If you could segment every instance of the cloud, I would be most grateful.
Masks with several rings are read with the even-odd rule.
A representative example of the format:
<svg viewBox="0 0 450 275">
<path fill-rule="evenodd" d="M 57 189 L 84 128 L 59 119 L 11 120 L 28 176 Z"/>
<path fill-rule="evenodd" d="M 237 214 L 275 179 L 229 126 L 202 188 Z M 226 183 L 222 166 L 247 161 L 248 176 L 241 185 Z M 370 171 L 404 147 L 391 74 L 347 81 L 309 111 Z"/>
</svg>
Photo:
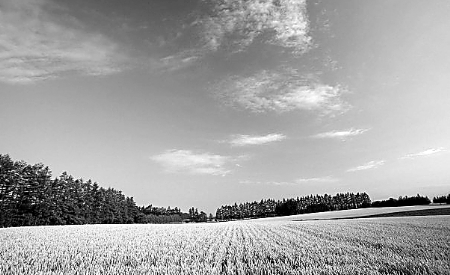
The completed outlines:
<svg viewBox="0 0 450 275">
<path fill-rule="evenodd" d="M 379 160 L 381 161 L 371 161 L 363 165 L 348 169 L 347 172 L 352 172 L 364 170 L 373 169 L 378 167 L 384 164 L 386 162 L 383 160 Z"/>
<path fill-rule="evenodd" d="M 253 185 L 294 185 L 295 183 L 296 182 L 291 182 L 285 181 L 287 182 L 281 181 L 260 181 L 246 180 L 242 180 L 238 183 L 242 184 Z"/>
<path fill-rule="evenodd" d="M 196 22 L 201 28 L 203 46 L 211 51 L 215 51 L 224 45 L 236 51 L 243 50 L 253 43 L 256 38 L 266 35 L 267 39 L 263 42 L 287 48 L 291 48 L 294 52 L 300 54 L 306 52 L 311 46 L 311 38 L 308 34 L 309 30 L 309 22 L 307 17 L 306 4 L 306 0 L 280 0 L 274 1 L 270 0 L 260 1 L 236 0 L 219 0 L 212 3 L 212 10 L 208 16 L 205 16 Z"/>
<path fill-rule="evenodd" d="M 245 77 L 233 76 L 217 84 L 214 89 L 218 98 L 233 106 L 238 106 L 256 113 L 272 111 L 281 113 L 294 110 L 315 111 L 322 115 L 332 115 L 341 114 L 345 112 L 350 108 L 349 104 L 342 100 L 342 94 L 347 91 L 339 86 L 332 86 L 320 83 L 317 79 L 309 75 L 301 75 L 297 70 L 286 68 L 281 68 L 275 71 L 268 71 L 264 70 L 252 76 Z"/>
<path fill-rule="evenodd" d="M 181 52 L 180 52 L 173 55 L 167 56 L 158 60 L 151 60 L 152 66 L 153 64 L 154 69 L 159 70 L 163 72 L 172 72 L 184 69 L 192 66 L 196 64 L 198 60 L 202 58 L 203 54 L 201 50 L 186 50 Z"/>
<path fill-rule="evenodd" d="M 282 134 L 267 134 L 269 135 L 261 136 L 239 135 L 237 135 L 233 136 L 231 140 L 228 142 L 233 146 L 238 146 L 257 145 L 261 145 L 286 139 L 286 136 Z"/>
<path fill-rule="evenodd" d="M 350 128 L 352 129 L 341 131 L 331 131 L 317 134 L 311 137 L 316 138 L 332 138 L 345 140 L 347 138 L 355 136 L 360 135 L 368 131 L 370 129 L 358 129 Z"/>
<path fill-rule="evenodd" d="M 416 153 L 408 154 L 400 158 L 401 159 L 413 159 L 419 157 L 424 157 L 440 153 L 445 151 L 447 150 L 443 147 L 438 147 L 440 148 L 432 148 Z"/>
<path fill-rule="evenodd" d="M 295 182 L 300 184 L 303 183 L 329 183 L 338 182 L 339 180 L 339 179 L 329 176 L 324 176 L 326 177 L 321 177 L 305 178 L 301 178 L 296 180 Z"/>
<path fill-rule="evenodd" d="M 189 150 L 169 150 L 161 154 L 151 157 L 152 160 L 162 165 L 166 172 L 184 172 L 190 174 L 217 175 L 225 176 L 231 172 L 226 166 L 239 160 L 245 159 L 245 157 L 241 157 L 235 158 L 228 156 L 217 155 L 208 153 L 195 153 Z"/>
<path fill-rule="evenodd" d="M 246 50 L 255 41 L 266 44 L 279 46 L 291 51 L 294 55 L 300 55 L 312 49 L 312 39 L 309 33 L 310 29 L 305 0 L 265 0 L 261 1 L 235 0 L 219 0 L 217 1 L 203 1 L 204 5 L 198 12 L 194 12 L 185 18 L 183 24 L 175 37 L 166 39 L 172 43 L 182 43 L 186 40 L 193 41 L 192 45 L 180 50 L 176 53 L 160 59 L 155 67 L 160 68 L 165 71 L 173 71 L 187 68 L 196 64 L 206 56 L 221 51 L 232 54 Z M 166 46 L 166 41 L 163 37 L 161 45 Z"/>
<path fill-rule="evenodd" d="M 337 178 L 335 178 L 331 176 L 324 176 L 326 177 L 305 178 L 295 179 L 297 180 L 291 181 L 258 181 L 244 180 L 240 181 L 241 184 L 258 185 L 268 185 L 285 186 L 289 186 L 300 185 L 310 183 L 335 183 L 341 181 Z"/>
<path fill-rule="evenodd" d="M 119 61 L 121 58 L 116 46 L 113 42 L 99 34 L 89 33 L 83 29 L 83 23 L 72 17 L 65 15 L 59 16 L 58 4 L 49 0 L 3 0 L 0 12 L 0 81 L 10 83 L 30 83 L 40 80 L 45 80 L 58 77 L 68 73 L 75 73 L 85 75 L 107 75 L 120 71 Z"/>
</svg>

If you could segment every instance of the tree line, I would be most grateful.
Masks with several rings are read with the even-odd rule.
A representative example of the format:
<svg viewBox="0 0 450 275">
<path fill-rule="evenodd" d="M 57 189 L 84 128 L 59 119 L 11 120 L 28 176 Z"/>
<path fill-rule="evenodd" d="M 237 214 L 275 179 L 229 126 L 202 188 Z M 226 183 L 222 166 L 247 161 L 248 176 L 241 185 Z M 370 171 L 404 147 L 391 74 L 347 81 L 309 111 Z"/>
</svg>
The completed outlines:
<svg viewBox="0 0 450 275">
<path fill-rule="evenodd" d="M 52 170 L 40 163 L 31 165 L 23 161 L 14 161 L 7 155 L 0 154 L 0 227 L 42 225 L 96 224 L 129 223 L 164 223 L 188 221 L 203 221 L 206 214 L 202 211 L 195 210 L 192 214 L 184 213 L 177 207 L 173 208 L 155 207 L 151 205 L 144 207 L 138 207 L 132 197 L 127 197 L 120 191 L 113 188 L 104 188 L 90 180 L 76 179 L 64 171 L 59 177 L 52 178 Z"/>
<path fill-rule="evenodd" d="M 443 203 L 450 204 L 450 194 L 446 195 L 448 196 L 438 196 L 433 198 L 433 203 Z"/>
<path fill-rule="evenodd" d="M 427 205 L 431 203 L 431 200 L 426 196 L 424 197 L 419 194 L 415 195 L 417 196 L 407 197 L 409 196 L 403 196 L 405 197 L 400 196 L 398 199 L 390 198 L 388 200 L 374 201 L 371 206 L 374 207 L 395 207 L 402 206 L 423 205 Z"/>
<path fill-rule="evenodd" d="M 367 193 L 339 193 L 335 195 L 312 195 L 288 199 L 276 200 L 270 199 L 223 206 L 217 209 L 215 218 L 193 207 L 189 209 L 188 213 L 184 213 L 177 207 L 156 207 L 151 204 L 147 206 L 137 206 L 132 197 L 127 197 L 120 191 L 113 188 L 104 188 L 90 180 L 76 179 L 64 171 L 59 177 L 52 178 L 52 170 L 40 163 L 31 165 L 23 161 L 14 161 L 7 155 L 0 154 L 0 227 L 40 225 L 101 224 L 124 223 L 169 223 L 192 222 L 204 222 L 214 220 L 227 220 L 279 216 L 370 207 L 378 207 L 416 205 L 425 205 L 431 203 L 430 199 L 419 195 L 410 197 L 407 196 L 372 202 Z M 450 195 L 434 197 L 433 202 L 450 204 Z"/>
<path fill-rule="evenodd" d="M 428 205 L 432 201 L 426 196 L 422 196 L 418 194 L 415 196 L 400 196 L 398 199 L 390 198 L 388 200 L 372 201 L 366 192 L 353 194 L 355 193 L 348 193 L 339 193 L 333 196 L 327 194 L 321 195 L 312 195 L 294 198 L 278 200 L 269 199 L 258 202 L 247 202 L 238 204 L 221 206 L 216 212 L 216 220 L 228 220 L 256 218 L 293 215 L 298 214 L 322 212 L 329 211 L 342 210 L 372 207 L 391 207 L 421 205 Z M 445 203 L 450 204 L 450 194 L 446 196 L 440 196 L 432 198 L 434 203 Z"/>
<path fill-rule="evenodd" d="M 294 198 L 278 200 L 276 201 L 272 199 L 242 203 L 238 204 L 221 206 L 216 212 L 216 219 L 221 220 L 240 219 L 290 215 L 329 211 L 351 209 L 366 207 L 371 207 L 371 201 L 369 195 L 364 192 L 355 194 L 347 192 L 349 193 L 339 193 L 333 196 L 327 194 L 321 195 L 312 195 Z"/>
</svg>

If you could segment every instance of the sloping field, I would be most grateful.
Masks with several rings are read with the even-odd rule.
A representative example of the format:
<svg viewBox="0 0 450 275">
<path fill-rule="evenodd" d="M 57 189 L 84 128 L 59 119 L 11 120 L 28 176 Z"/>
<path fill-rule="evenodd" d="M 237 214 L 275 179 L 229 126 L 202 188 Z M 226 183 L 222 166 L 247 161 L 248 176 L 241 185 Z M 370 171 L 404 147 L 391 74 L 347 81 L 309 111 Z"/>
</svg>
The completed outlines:
<svg viewBox="0 0 450 275">
<path fill-rule="evenodd" d="M 353 218 L 373 216 L 378 215 L 382 215 L 391 213 L 427 210 L 440 210 L 445 209 L 450 207 L 449 205 L 423 205 L 421 206 L 415 206 L 393 207 L 371 208 L 365 208 L 355 209 L 336 211 L 331 211 L 316 213 L 311 213 L 279 217 L 263 218 L 261 219 L 249 220 L 258 222 L 275 220 L 280 221 L 296 221 L 319 220 L 327 220 L 338 219 Z"/>
<path fill-rule="evenodd" d="M 388 217 L 392 217 L 423 216 L 433 216 L 446 215 L 450 215 L 450 207 L 443 208 L 439 207 L 440 208 L 436 208 L 417 210 L 405 211 L 388 213 L 378 214 L 359 217 L 354 217 L 357 218 L 375 218 Z"/>
<path fill-rule="evenodd" d="M 416 217 L 313 221 L 297 222 L 273 220 L 269 222 L 238 222 L 203 224 L 153 225 L 106 225 L 31 227 L 0 229 L 0 274 L 312 274 L 450 274 L 450 216 L 429 217 Z"/>
</svg>

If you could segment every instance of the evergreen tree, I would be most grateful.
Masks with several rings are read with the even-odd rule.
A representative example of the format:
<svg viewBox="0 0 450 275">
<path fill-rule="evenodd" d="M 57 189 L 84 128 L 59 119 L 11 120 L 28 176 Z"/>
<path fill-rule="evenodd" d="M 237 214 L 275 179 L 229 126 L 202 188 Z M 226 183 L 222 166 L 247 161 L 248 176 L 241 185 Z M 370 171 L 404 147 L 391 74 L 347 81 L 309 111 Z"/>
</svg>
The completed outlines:
<svg viewBox="0 0 450 275">
<path fill-rule="evenodd" d="M 53 179 L 49 168 L 41 164 L 30 165 L 23 161 L 13 161 L 10 156 L 0 154 L 0 227 L 31 225 L 56 225 L 98 223 L 132 223 L 139 222 L 146 223 L 150 222 L 155 223 L 181 222 L 183 214 L 179 208 L 168 208 L 148 206 L 147 208 L 137 207 L 132 197 L 127 197 L 120 191 L 110 188 L 106 189 L 91 180 L 75 179 L 65 171 L 58 177 Z M 198 209 L 191 208 L 192 216 L 197 220 L 201 216 L 201 220 L 205 220 L 206 214 L 198 213 Z"/>
</svg>

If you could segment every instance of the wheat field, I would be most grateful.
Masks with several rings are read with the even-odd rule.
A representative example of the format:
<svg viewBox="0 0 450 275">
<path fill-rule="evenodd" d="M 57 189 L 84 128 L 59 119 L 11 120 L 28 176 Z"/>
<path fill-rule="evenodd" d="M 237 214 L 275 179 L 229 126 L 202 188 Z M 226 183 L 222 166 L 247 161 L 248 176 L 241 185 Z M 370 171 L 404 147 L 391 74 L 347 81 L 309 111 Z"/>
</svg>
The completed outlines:
<svg viewBox="0 0 450 275">
<path fill-rule="evenodd" d="M 154 225 L 96 225 L 10 228 L 0 229 L 0 274 L 450 274 L 450 216 L 424 217 L 414 217 L 295 222 L 291 221 L 240 221 L 221 223 Z"/>
</svg>

